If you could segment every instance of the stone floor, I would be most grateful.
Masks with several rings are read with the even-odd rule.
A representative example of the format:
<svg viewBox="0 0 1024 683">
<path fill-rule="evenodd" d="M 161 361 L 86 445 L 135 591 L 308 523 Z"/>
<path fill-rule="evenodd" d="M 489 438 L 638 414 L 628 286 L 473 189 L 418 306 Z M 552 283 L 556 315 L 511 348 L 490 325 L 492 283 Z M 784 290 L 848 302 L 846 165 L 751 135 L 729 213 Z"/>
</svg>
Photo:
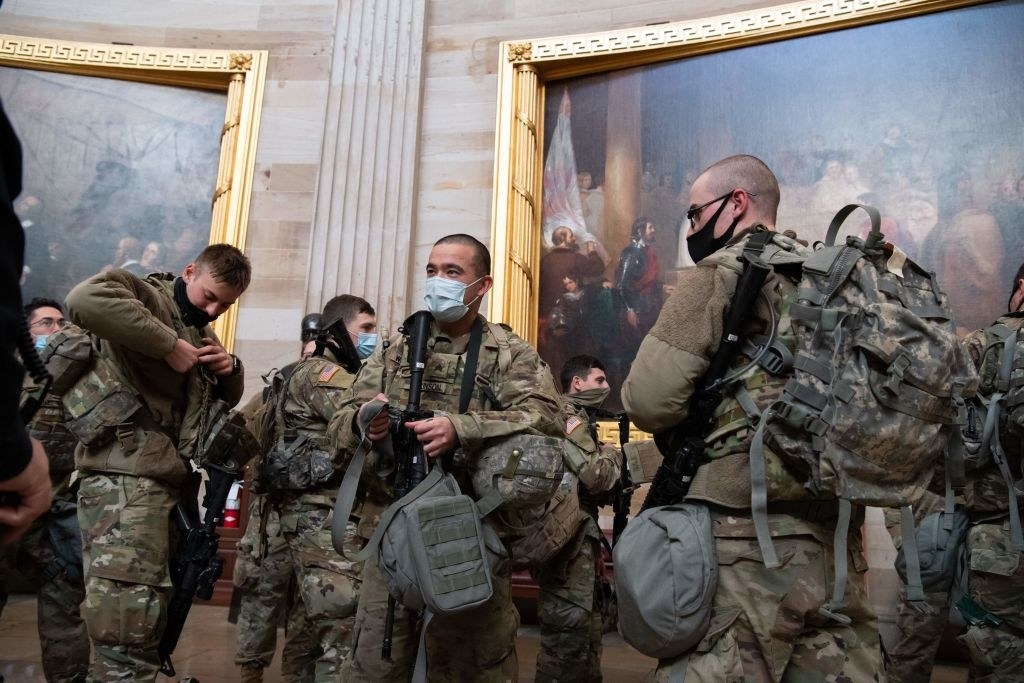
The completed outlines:
<svg viewBox="0 0 1024 683">
<path fill-rule="evenodd" d="M 239 680 L 233 661 L 235 627 L 228 619 L 228 608 L 197 604 L 192 611 L 184 634 L 172 659 L 180 677 L 193 676 L 202 683 L 226 683 Z M 36 634 L 36 608 L 34 596 L 12 596 L 0 622 L 0 673 L 8 683 L 43 683 L 38 640 Z M 604 642 L 603 671 L 605 683 L 629 683 L 643 681 L 653 669 L 655 661 L 642 655 L 624 643 L 617 634 L 606 634 Z M 519 635 L 517 649 L 520 660 L 521 681 L 528 683 L 534 681 L 534 669 L 539 633 L 535 626 L 522 626 Z M 963 666 L 939 664 L 933 674 L 932 683 L 963 683 L 968 679 Z M 271 667 L 265 678 L 266 683 L 279 683 L 278 673 Z M 161 676 L 161 681 L 170 680 Z"/>
</svg>

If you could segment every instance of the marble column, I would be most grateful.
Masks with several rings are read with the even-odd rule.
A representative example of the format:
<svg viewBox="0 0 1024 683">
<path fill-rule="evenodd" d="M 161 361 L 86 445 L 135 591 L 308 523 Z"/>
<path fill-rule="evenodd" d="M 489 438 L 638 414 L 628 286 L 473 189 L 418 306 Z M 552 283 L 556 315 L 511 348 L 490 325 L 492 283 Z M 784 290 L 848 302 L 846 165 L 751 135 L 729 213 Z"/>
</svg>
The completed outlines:
<svg viewBox="0 0 1024 683">
<path fill-rule="evenodd" d="M 319 310 L 326 301 L 337 294 L 349 293 L 364 297 L 376 308 L 381 326 L 395 330 L 406 314 L 410 264 L 423 72 L 424 24 L 424 3 L 420 0 L 341 0 L 337 9 L 334 48 L 327 103 L 324 145 L 317 186 L 316 210 L 311 245 L 306 310 Z"/>
</svg>

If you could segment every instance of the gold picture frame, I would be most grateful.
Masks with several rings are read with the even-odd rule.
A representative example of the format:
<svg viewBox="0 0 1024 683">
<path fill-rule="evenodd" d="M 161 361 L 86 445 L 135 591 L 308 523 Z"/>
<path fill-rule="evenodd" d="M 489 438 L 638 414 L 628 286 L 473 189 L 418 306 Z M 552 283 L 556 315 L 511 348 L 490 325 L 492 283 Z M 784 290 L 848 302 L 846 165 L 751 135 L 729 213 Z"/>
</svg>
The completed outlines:
<svg viewBox="0 0 1024 683">
<path fill-rule="evenodd" d="M 268 57 L 266 50 L 207 50 L 73 42 L 0 34 L 0 66 L 51 72 L 223 93 L 226 101 L 220 135 L 220 151 L 215 186 L 210 188 L 209 198 L 211 211 L 209 242 L 227 242 L 244 250 L 253 184 L 256 149 Z M 215 330 L 228 350 L 233 348 L 238 307 L 233 307 L 216 321 Z"/>
<path fill-rule="evenodd" d="M 498 101 L 491 243 L 494 254 L 494 288 L 490 296 L 488 313 L 492 319 L 506 322 L 531 343 L 537 344 L 538 316 L 538 271 L 541 255 L 541 226 L 546 87 L 554 81 L 659 64 L 665 62 L 822 33 L 939 12 L 980 4 L 977 0 L 828 0 L 811 2 L 798 2 L 706 18 L 597 33 L 506 41 L 500 45 Z"/>
</svg>

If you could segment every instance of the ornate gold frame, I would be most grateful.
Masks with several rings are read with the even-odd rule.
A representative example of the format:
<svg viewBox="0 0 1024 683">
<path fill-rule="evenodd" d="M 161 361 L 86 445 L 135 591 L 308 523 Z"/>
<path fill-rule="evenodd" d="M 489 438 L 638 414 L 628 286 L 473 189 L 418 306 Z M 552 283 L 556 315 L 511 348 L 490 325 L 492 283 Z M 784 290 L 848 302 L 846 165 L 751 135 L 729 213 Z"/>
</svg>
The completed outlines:
<svg viewBox="0 0 1024 683">
<path fill-rule="evenodd" d="M 491 245 L 494 252 L 494 288 L 489 300 L 489 317 L 508 323 L 523 337 L 536 344 L 537 329 L 536 274 L 540 260 L 545 85 L 548 81 L 640 66 L 762 43 L 979 4 L 979 0 L 823 0 L 812 2 L 800 2 L 682 22 L 599 33 L 502 42 L 500 52 L 496 151 Z"/>
<path fill-rule="evenodd" d="M 254 172 L 256 148 L 268 56 L 265 50 L 203 50 L 72 42 L 0 34 L 0 66 L 51 71 L 77 75 L 137 81 L 161 85 L 195 88 L 225 92 L 227 98 L 217 181 L 211 196 L 212 214 L 210 241 L 229 243 L 244 249 Z M 232 350 L 237 319 L 237 307 L 233 307 L 215 322 L 216 332 L 228 350 Z"/>
</svg>

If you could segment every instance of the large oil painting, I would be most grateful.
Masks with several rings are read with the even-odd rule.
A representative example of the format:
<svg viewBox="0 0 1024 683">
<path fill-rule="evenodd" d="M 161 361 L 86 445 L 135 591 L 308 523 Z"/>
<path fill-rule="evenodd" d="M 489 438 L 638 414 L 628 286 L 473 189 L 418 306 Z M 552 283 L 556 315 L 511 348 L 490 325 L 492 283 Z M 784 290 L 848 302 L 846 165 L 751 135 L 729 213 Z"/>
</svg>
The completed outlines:
<svg viewBox="0 0 1024 683">
<path fill-rule="evenodd" d="M 908 17 L 870 16 L 848 26 L 828 20 L 809 35 L 776 39 L 755 33 L 746 43 L 694 39 L 689 50 L 652 47 L 614 69 L 615 57 L 596 51 L 575 57 L 520 59 L 533 68 L 538 96 L 537 169 L 531 179 L 540 199 L 521 211 L 515 181 L 496 194 L 496 214 L 508 227 L 494 230 L 499 251 L 506 247 L 508 275 L 521 262 L 528 277 L 522 291 L 499 294 L 496 306 L 507 320 L 517 307 L 530 307 L 530 316 L 521 319 L 555 373 L 575 353 L 591 353 L 604 361 L 613 385 L 613 400 L 641 341 L 674 286 L 679 269 L 692 265 L 685 244 L 690 185 L 702 168 L 726 156 L 743 152 L 761 157 L 778 175 L 782 197 L 777 224 L 809 241 L 821 240 L 833 214 L 846 203 L 866 203 L 881 209 L 883 233 L 913 258 L 938 275 L 962 331 L 983 327 L 1004 311 L 1012 279 L 1024 256 L 1024 82 L 1010 75 L 1024 73 L 1024 3 L 1013 1 L 963 7 L 908 6 Z M 528 153 L 512 122 L 507 136 L 513 177 Z M 857 214 L 847 222 L 847 233 L 867 229 Z M 524 102 L 521 77 L 510 96 Z M 514 237 L 523 228 L 533 231 L 530 241 Z M 683 37 L 694 22 L 675 28 Z"/>
<path fill-rule="evenodd" d="M 15 207 L 26 233 L 26 262 L 22 282 L 24 298 L 43 297 L 62 301 L 72 286 L 94 273 L 121 267 L 142 276 L 151 272 L 179 272 L 209 241 L 228 242 L 243 248 L 267 53 L 167 49 L 65 42 L 14 36 L 0 36 L 0 97 L 21 141 L 24 161 L 24 185 Z M 229 347 L 233 342 L 234 311 L 218 320 L 218 333 Z"/>
</svg>

